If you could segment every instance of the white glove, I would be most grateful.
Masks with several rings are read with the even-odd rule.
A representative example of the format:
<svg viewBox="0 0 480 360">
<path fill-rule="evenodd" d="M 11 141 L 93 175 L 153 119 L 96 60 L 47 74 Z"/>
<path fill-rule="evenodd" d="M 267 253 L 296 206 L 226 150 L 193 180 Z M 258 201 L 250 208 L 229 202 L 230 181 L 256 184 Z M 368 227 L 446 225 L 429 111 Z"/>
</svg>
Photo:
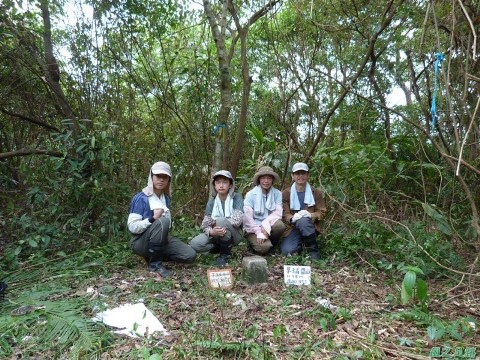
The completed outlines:
<svg viewBox="0 0 480 360">
<path fill-rule="evenodd" d="M 297 213 L 298 214 L 302 217 L 306 217 L 311 218 L 311 213 L 306 210 L 302 210 Z"/>
<path fill-rule="evenodd" d="M 295 224 L 297 220 L 300 220 L 298 219 L 302 218 L 301 214 L 298 212 L 294 214 L 291 220 L 292 224 Z"/>
</svg>

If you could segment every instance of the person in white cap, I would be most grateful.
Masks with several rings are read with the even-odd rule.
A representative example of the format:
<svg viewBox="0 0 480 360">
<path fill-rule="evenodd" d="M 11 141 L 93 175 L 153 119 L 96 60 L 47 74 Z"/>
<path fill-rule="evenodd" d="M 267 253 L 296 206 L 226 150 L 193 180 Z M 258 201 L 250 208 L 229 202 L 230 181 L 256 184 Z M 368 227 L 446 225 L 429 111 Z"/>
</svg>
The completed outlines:
<svg viewBox="0 0 480 360">
<path fill-rule="evenodd" d="M 158 273 L 163 277 L 168 277 L 172 275 L 172 272 L 163 266 L 162 261 L 175 261 L 187 263 L 192 263 L 196 257 L 196 253 L 190 246 L 179 239 L 169 235 L 171 224 L 171 200 L 170 196 L 171 190 L 171 179 L 172 175 L 170 165 L 164 162 L 157 162 L 151 166 L 146 187 L 140 192 L 134 195 L 130 205 L 127 223 L 128 229 L 132 235 L 131 246 L 133 253 L 145 258 L 148 262 L 149 271 Z"/>
<path fill-rule="evenodd" d="M 277 189 L 273 185 L 275 181 L 279 184 L 280 180 L 278 175 L 271 167 L 263 166 L 258 169 L 253 178 L 254 188 L 247 192 L 244 203 L 244 213 L 243 226 L 246 233 L 246 237 L 255 252 L 261 255 L 267 254 L 279 241 L 286 228 L 285 224 L 282 221 L 282 193 Z"/>
<path fill-rule="evenodd" d="M 320 260 L 320 254 L 317 239 L 318 234 L 321 232 L 320 220 L 323 219 L 326 212 L 326 207 L 322 192 L 310 185 L 308 181 L 309 175 L 309 169 L 306 163 L 299 162 L 294 164 L 292 168 L 292 177 L 293 183 L 291 187 L 282 191 L 283 220 L 287 227 L 281 246 L 281 251 L 283 255 L 296 254 L 301 252 L 303 246 L 312 260 Z"/>
<path fill-rule="evenodd" d="M 237 245 L 241 240 L 243 235 L 242 225 L 243 217 L 243 199 L 241 194 L 234 192 L 235 182 L 230 172 L 225 170 L 220 170 L 215 173 L 212 178 L 212 183 L 214 187 L 213 196 L 207 203 L 203 220 L 201 226 L 203 232 L 192 239 L 190 245 L 193 249 L 199 253 L 218 252 L 219 254 L 216 260 L 216 265 L 220 267 L 227 265 L 231 256 L 231 249 L 233 245 Z"/>
</svg>

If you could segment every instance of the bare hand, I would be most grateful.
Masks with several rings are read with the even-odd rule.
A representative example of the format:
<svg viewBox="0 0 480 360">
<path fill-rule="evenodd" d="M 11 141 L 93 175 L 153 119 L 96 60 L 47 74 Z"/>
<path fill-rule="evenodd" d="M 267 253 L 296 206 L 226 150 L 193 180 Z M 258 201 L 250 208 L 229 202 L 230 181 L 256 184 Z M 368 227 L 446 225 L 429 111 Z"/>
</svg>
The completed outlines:
<svg viewBox="0 0 480 360">
<path fill-rule="evenodd" d="M 156 219 L 160 218 L 163 215 L 164 211 L 164 210 L 160 208 L 161 209 L 154 209 L 153 212 L 154 210 L 153 218 Z"/>
<path fill-rule="evenodd" d="M 267 238 L 269 237 L 269 233 L 262 227 L 261 226 L 261 231 L 263 235 Z"/>
<path fill-rule="evenodd" d="M 256 240 L 259 245 L 264 243 L 266 239 L 262 238 L 257 238 Z"/>
<path fill-rule="evenodd" d="M 225 236 L 226 232 L 226 228 L 218 227 L 213 227 L 211 231 L 210 230 L 210 235 L 213 236 L 218 236 L 222 237 Z"/>
</svg>

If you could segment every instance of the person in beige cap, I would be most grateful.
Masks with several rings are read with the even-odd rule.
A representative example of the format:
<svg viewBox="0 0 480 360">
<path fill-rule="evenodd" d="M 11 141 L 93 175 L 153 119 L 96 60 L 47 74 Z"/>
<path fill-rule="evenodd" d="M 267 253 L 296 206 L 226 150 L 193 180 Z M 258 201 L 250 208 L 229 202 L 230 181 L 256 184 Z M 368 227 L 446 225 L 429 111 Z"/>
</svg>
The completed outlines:
<svg viewBox="0 0 480 360">
<path fill-rule="evenodd" d="M 230 260 L 232 246 L 236 245 L 242 240 L 243 200 L 241 194 L 235 192 L 235 182 L 233 177 L 229 171 L 225 170 L 220 170 L 215 173 L 212 178 L 212 184 L 214 187 L 213 197 L 210 198 L 206 206 L 203 220 L 201 226 L 203 232 L 193 238 L 190 242 L 190 246 L 199 253 L 218 252 L 219 254 L 215 262 L 218 267 L 223 267 L 227 265 Z"/>
<path fill-rule="evenodd" d="M 189 263 L 194 261 L 196 257 L 196 252 L 187 244 L 169 234 L 171 226 L 171 211 L 170 213 L 171 200 L 170 196 L 171 190 L 171 179 L 172 175 L 170 165 L 164 162 L 156 162 L 151 168 L 149 174 L 146 187 L 140 192 L 134 195 L 130 205 L 127 223 L 128 229 L 132 235 L 131 248 L 134 253 L 148 260 L 148 267 L 150 271 L 158 273 L 163 277 L 169 277 L 173 273 L 162 265 L 162 260 Z"/>
<path fill-rule="evenodd" d="M 244 217 L 243 222 L 247 240 L 255 252 L 261 255 L 267 254 L 279 241 L 286 228 L 285 224 L 282 221 L 282 195 L 280 191 L 273 186 L 275 182 L 279 183 L 280 179 L 278 175 L 271 167 L 265 166 L 259 168 L 253 177 L 253 184 L 256 186 L 246 194 L 244 205 Z"/>
<path fill-rule="evenodd" d="M 320 220 L 322 220 L 326 212 L 326 205 L 321 191 L 311 186 L 308 181 L 309 175 L 309 169 L 307 164 L 300 162 L 293 165 L 292 170 L 292 177 L 293 183 L 291 187 L 282 191 L 283 220 L 287 227 L 281 246 L 281 251 L 283 255 L 296 254 L 301 252 L 303 246 L 312 260 L 320 260 L 320 254 L 317 241 L 317 237 L 321 232 Z"/>
</svg>

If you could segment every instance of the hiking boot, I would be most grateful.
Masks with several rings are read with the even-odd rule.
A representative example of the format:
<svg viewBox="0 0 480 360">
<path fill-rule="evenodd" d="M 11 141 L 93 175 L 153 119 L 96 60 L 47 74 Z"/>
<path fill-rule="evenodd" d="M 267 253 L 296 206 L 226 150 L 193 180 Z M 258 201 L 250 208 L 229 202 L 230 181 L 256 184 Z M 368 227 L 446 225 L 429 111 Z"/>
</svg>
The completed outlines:
<svg viewBox="0 0 480 360">
<path fill-rule="evenodd" d="M 210 253 L 215 254 L 219 254 L 220 252 L 220 245 L 218 243 L 214 243 L 214 245 L 212 249 L 211 248 Z"/>
<path fill-rule="evenodd" d="M 226 254 L 221 254 L 216 258 L 215 265 L 219 267 L 223 267 L 227 265 L 230 259 L 230 255 Z"/>
<path fill-rule="evenodd" d="M 304 239 L 304 243 L 305 249 L 308 253 L 312 261 L 316 261 L 320 260 L 320 253 L 318 243 L 317 244 L 317 239 L 315 234 Z"/>
<path fill-rule="evenodd" d="M 155 261 L 157 262 L 151 262 L 149 265 L 149 271 L 151 272 L 155 272 L 159 274 L 164 278 L 167 278 L 173 275 L 173 272 L 165 268 L 160 261 Z"/>
</svg>

